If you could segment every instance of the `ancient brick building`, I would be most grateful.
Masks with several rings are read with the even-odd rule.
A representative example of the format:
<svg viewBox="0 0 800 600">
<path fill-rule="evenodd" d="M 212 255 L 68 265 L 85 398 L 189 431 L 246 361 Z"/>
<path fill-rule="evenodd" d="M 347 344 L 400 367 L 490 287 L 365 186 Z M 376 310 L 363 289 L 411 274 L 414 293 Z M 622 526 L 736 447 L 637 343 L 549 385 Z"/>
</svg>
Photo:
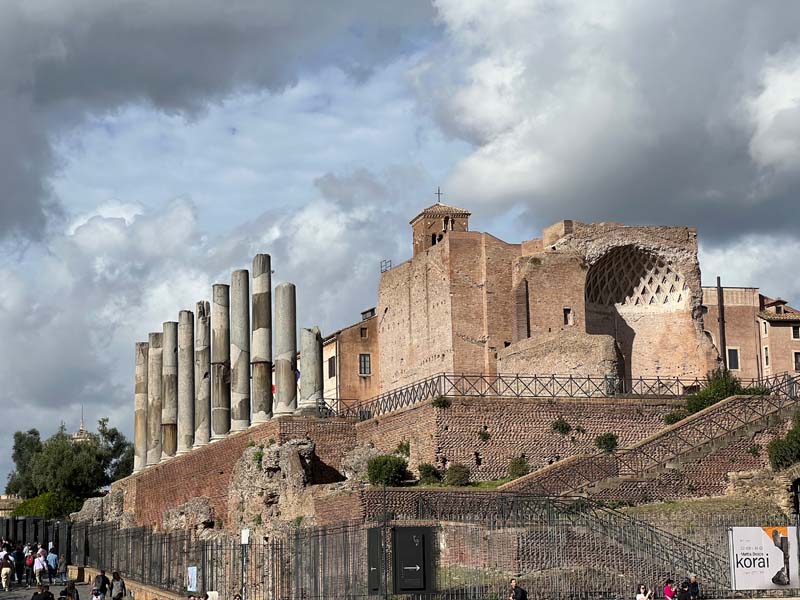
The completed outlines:
<svg viewBox="0 0 800 600">
<path fill-rule="evenodd" d="M 510 244 L 487 233 L 469 231 L 469 211 L 440 203 L 425 209 L 412 220 L 413 258 L 382 273 L 375 316 L 332 335 L 326 346 L 329 379 L 325 397 L 366 399 L 364 393 L 391 390 L 441 372 L 470 373 L 510 373 L 612 376 L 624 379 L 663 376 L 702 377 L 720 359 L 711 337 L 704 330 L 696 230 L 685 227 L 637 227 L 611 223 L 585 224 L 567 219 L 544 229 L 542 237 Z M 369 354 L 371 374 L 363 374 L 363 354 Z M 366 327 L 369 338 L 359 337 Z"/>
<path fill-rule="evenodd" d="M 785 300 L 771 298 L 761 294 L 758 288 L 726 287 L 723 291 L 727 360 L 729 368 L 743 379 L 751 379 L 786 372 L 795 373 L 800 371 L 800 311 L 788 305 Z M 717 290 L 713 287 L 704 287 L 703 299 L 706 333 L 719 346 L 719 316 Z"/>
</svg>

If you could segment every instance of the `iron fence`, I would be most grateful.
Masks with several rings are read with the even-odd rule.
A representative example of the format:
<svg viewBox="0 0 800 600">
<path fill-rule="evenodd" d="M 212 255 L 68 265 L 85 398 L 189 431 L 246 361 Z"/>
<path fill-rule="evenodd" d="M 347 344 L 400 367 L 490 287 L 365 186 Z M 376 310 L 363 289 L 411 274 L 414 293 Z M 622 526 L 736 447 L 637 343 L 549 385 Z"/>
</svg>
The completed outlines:
<svg viewBox="0 0 800 600">
<path fill-rule="evenodd" d="M 239 592 L 244 600 L 271 600 L 372 599 L 483 600 L 507 598 L 508 579 L 515 576 L 532 598 L 581 600 L 628 598 L 640 581 L 654 587 L 669 576 L 677 580 L 692 572 L 698 573 L 705 598 L 747 597 L 730 589 L 727 559 L 727 528 L 734 525 L 781 526 L 794 524 L 794 520 L 779 511 L 756 511 L 751 508 L 702 514 L 688 509 L 686 514 L 638 509 L 621 512 L 583 498 L 559 497 L 550 498 L 493 492 L 450 492 L 420 496 L 414 509 L 400 520 L 385 509 L 377 517 L 326 527 L 291 527 L 249 540 L 248 545 L 219 531 L 158 533 L 142 528 L 121 529 L 117 524 L 74 524 L 70 530 L 71 564 L 120 572 L 124 578 L 177 594 L 186 594 L 193 579 L 199 592 L 216 590 L 224 600 Z M 424 596 L 392 595 L 390 538 L 395 527 L 428 526 L 434 531 L 435 593 Z M 386 573 L 385 586 L 370 592 L 368 572 L 371 532 L 378 531 L 382 551 L 381 566 Z M 792 589 L 776 595 L 796 595 L 800 590 Z M 0 531 L 6 531 L 7 523 L 0 519 Z"/>
<path fill-rule="evenodd" d="M 348 405 L 344 400 L 326 399 L 320 406 L 320 416 L 335 416 L 365 420 L 442 396 L 483 397 L 493 396 L 519 398 L 593 398 L 626 397 L 636 399 L 659 398 L 680 398 L 703 387 L 706 383 L 706 379 L 673 377 L 665 377 L 625 379 L 613 376 L 532 375 L 512 374 L 466 374 L 440 373 L 385 393 L 363 402 L 354 402 Z M 786 373 L 763 378 L 742 381 L 744 387 L 757 387 L 764 391 L 786 395 L 796 393 L 797 381 Z"/>
</svg>

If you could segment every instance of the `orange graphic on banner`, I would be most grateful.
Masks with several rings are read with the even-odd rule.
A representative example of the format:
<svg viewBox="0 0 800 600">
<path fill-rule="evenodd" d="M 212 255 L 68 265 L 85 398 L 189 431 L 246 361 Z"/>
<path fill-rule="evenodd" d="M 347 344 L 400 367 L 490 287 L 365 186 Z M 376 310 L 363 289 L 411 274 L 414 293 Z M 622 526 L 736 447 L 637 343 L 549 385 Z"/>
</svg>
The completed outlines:
<svg viewBox="0 0 800 600">
<path fill-rule="evenodd" d="M 780 536 L 784 537 L 788 536 L 788 527 L 785 526 L 781 527 L 761 527 L 768 537 L 773 538 L 774 532 L 778 532 Z"/>
</svg>

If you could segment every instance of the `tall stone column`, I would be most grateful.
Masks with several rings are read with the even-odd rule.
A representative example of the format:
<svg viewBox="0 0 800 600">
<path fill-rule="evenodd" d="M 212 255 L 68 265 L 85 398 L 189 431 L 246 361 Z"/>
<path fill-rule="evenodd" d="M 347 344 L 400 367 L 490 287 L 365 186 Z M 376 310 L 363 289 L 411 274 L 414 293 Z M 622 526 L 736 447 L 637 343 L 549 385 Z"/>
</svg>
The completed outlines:
<svg viewBox="0 0 800 600">
<path fill-rule="evenodd" d="M 194 423 L 195 395 L 194 374 L 194 314 L 188 310 L 179 311 L 178 339 L 178 393 L 177 454 L 184 454 L 192 449 L 194 441 Z"/>
<path fill-rule="evenodd" d="M 245 269 L 233 271 L 230 292 L 231 314 L 231 431 L 245 431 L 250 425 L 250 311 L 249 272 Z"/>
<path fill-rule="evenodd" d="M 170 321 L 163 323 L 162 354 L 162 461 L 175 456 L 177 449 L 178 385 L 178 367 L 177 352 L 178 323 Z"/>
<path fill-rule="evenodd" d="M 160 462 L 162 455 L 162 345 L 163 332 L 149 333 L 148 372 L 148 407 L 147 420 L 148 424 L 147 443 L 147 466 L 155 465 Z"/>
<path fill-rule="evenodd" d="M 296 367 L 297 346 L 296 335 L 296 292 L 294 284 L 288 283 L 281 283 L 275 289 L 275 323 L 276 327 L 275 356 L 276 393 L 274 416 L 293 414 L 297 406 L 297 390 Z"/>
<path fill-rule="evenodd" d="M 252 373 L 252 418 L 254 423 L 265 422 L 271 418 L 273 398 L 272 387 L 272 318 L 271 295 L 271 257 L 267 254 L 259 254 L 254 257 L 252 272 L 253 276 L 252 297 L 252 346 L 251 351 Z"/>
<path fill-rule="evenodd" d="M 134 472 L 139 472 L 146 466 L 147 434 L 147 409 L 148 387 L 148 356 L 149 344 L 145 342 L 138 342 L 135 346 L 135 385 L 134 408 Z"/>
<path fill-rule="evenodd" d="M 214 284 L 212 295 L 212 335 L 211 356 L 212 378 L 212 398 L 211 411 L 212 441 L 223 438 L 229 433 L 231 420 L 230 340 L 229 286 L 225 284 Z"/>
<path fill-rule="evenodd" d="M 211 421 L 210 415 L 211 409 L 211 372 L 210 361 L 211 357 L 210 340 L 211 336 L 210 305 L 209 301 L 201 301 L 196 303 L 195 352 L 195 373 L 194 446 L 198 447 L 206 444 L 210 441 Z"/>
<path fill-rule="evenodd" d="M 310 329 L 306 328 L 301 329 L 300 334 L 300 400 L 298 406 L 298 413 L 314 413 L 322 402 L 323 394 L 323 365 L 322 338 L 318 326 Z"/>
</svg>

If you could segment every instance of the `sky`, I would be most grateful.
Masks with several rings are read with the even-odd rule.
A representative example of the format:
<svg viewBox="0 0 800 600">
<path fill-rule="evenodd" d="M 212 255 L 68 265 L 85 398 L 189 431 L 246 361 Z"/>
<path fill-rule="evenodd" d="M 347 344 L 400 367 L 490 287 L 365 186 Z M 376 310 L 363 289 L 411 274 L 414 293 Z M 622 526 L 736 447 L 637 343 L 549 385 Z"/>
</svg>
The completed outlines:
<svg viewBox="0 0 800 600">
<path fill-rule="evenodd" d="M 697 226 L 704 284 L 720 275 L 726 285 L 759 286 L 764 293 L 800 303 L 800 209 L 800 4 L 791 0 L 750 3 L 727 1 L 409 0 L 398 2 L 304 0 L 119 0 L 8 0 L 0 4 L 0 356 L 0 397 L 7 434 L 0 440 L 0 478 L 11 470 L 11 431 L 35 427 L 48 436 L 63 422 L 74 431 L 83 405 L 88 426 L 105 415 L 128 436 L 132 433 L 134 344 L 202 298 L 260 251 L 273 255 L 274 280 L 297 284 L 299 323 L 329 332 L 359 319 L 359 311 L 374 305 L 382 258 L 400 262 L 411 256 L 410 218 L 444 192 L 443 201 L 472 210 L 471 229 L 488 231 L 512 243 L 539 236 L 542 227 L 561 219 Z"/>
</svg>

